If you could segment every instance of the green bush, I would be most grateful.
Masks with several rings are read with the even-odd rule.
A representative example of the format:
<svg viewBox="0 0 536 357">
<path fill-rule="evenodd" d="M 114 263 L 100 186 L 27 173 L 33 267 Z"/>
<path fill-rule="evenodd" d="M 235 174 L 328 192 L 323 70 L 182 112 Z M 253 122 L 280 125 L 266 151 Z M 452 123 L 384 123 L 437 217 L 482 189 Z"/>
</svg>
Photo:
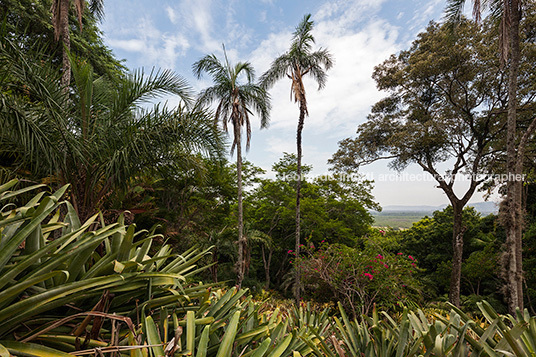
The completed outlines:
<svg viewBox="0 0 536 357">
<path fill-rule="evenodd" d="M 307 247 L 303 246 L 304 252 L 296 262 L 301 272 L 301 278 L 307 296 L 317 300 L 329 300 L 340 301 L 347 310 L 355 316 L 369 314 L 374 304 L 386 309 L 396 309 L 409 304 L 413 305 L 419 301 L 419 283 L 415 276 L 418 269 L 416 260 L 411 255 L 397 254 L 382 252 L 370 247 L 362 251 L 342 245 L 324 243 L 317 249 L 311 244 Z"/>
</svg>

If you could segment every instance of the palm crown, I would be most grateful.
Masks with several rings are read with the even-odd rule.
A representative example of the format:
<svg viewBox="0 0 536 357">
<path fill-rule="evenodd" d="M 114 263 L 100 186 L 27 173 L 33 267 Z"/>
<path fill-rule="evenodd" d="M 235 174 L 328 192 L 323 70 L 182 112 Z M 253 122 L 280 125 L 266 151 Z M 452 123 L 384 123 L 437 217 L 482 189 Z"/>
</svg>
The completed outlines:
<svg viewBox="0 0 536 357">
<path fill-rule="evenodd" d="M 295 102 L 303 103 L 307 112 L 305 89 L 302 80 L 304 76 L 309 75 L 318 83 L 318 88 L 321 89 L 325 86 L 327 78 L 326 70 L 329 70 L 333 65 L 333 60 L 332 56 L 327 49 L 322 49 L 312 52 L 312 46 L 316 42 L 311 32 L 313 25 L 310 13 L 303 18 L 293 34 L 291 45 L 289 50 L 274 60 L 269 70 L 261 76 L 260 80 L 264 88 L 270 88 L 279 80 L 286 76 L 291 79 L 291 94 Z"/>
<path fill-rule="evenodd" d="M 75 85 L 70 96 L 64 93 L 58 85 L 57 76 L 52 66 L 40 57 L 30 57 L 21 52 L 17 44 L 6 40 L 0 45 L 0 78 L 0 99 L 7 108 L 0 113 L 0 125 L 7 130 L 0 132 L 0 142 L 3 146 L 0 156 L 11 158 L 20 167 L 14 167 L 12 171 L 29 171 L 38 178 L 46 177 L 61 184 L 70 183 L 73 202 L 83 219 L 116 189 L 123 188 L 131 178 L 146 170 L 171 171 L 176 174 L 183 170 L 200 169 L 195 158 L 197 153 L 219 156 L 222 142 L 219 132 L 215 128 L 208 112 L 197 107 L 188 107 L 185 103 L 190 101 L 190 87 L 183 78 L 170 71 L 154 71 L 147 75 L 140 71 L 112 82 L 102 77 L 96 78 L 90 65 L 71 56 L 73 75 Z M 173 109 L 158 105 L 148 106 L 151 101 L 164 94 L 176 95 L 184 101 L 178 108 Z M 25 91 L 11 91 L 21 83 L 25 84 Z"/>
<path fill-rule="evenodd" d="M 249 62 L 240 62 L 233 66 L 229 63 L 224 48 L 225 60 L 225 64 L 221 63 L 214 54 L 208 55 L 196 62 L 193 66 L 194 74 L 200 79 L 203 72 L 208 73 L 212 78 L 214 85 L 202 91 L 199 96 L 198 102 L 202 105 L 218 102 L 215 117 L 215 121 L 221 120 L 223 124 L 223 129 L 227 131 L 227 126 L 228 122 L 232 122 L 235 133 L 231 151 L 239 144 L 236 130 L 241 130 L 242 126 L 246 125 L 246 148 L 249 149 L 251 134 L 251 125 L 249 116 L 252 112 L 250 108 L 258 114 L 260 119 L 261 128 L 267 127 L 269 121 L 270 99 L 265 89 L 253 82 L 255 77 L 255 72 L 252 66 Z M 239 82 L 240 78 L 245 76 L 247 81 L 244 85 Z"/>
</svg>

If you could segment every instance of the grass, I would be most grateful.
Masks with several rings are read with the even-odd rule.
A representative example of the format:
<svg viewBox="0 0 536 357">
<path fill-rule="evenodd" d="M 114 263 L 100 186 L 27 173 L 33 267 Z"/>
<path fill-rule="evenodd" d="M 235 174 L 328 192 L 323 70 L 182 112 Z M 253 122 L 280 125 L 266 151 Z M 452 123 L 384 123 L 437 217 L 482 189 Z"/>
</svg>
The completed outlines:
<svg viewBox="0 0 536 357">
<path fill-rule="evenodd" d="M 431 214 L 427 212 L 394 211 L 390 211 L 388 212 L 377 212 L 373 213 L 375 227 L 389 227 L 397 229 L 406 229 L 411 228 L 412 224 L 420 220 L 425 216 Z"/>
</svg>

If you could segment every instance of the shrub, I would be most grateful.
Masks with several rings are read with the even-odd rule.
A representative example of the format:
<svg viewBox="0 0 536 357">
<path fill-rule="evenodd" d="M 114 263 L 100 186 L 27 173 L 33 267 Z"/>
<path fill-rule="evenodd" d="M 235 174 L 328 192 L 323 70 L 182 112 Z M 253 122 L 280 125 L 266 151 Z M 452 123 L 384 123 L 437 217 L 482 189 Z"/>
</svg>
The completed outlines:
<svg viewBox="0 0 536 357">
<path fill-rule="evenodd" d="M 375 304 L 386 309 L 395 309 L 403 305 L 412 304 L 419 302 L 419 284 L 415 276 L 418 269 L 416 260 L 410 255 L 379 252 L 373 248 L 369 248 L 362 251 L 342 245 L 324 243 L 317 249 L 310 243 L 308 247 L 304 247 L 304 254 L 295 262 L 301 270 L 301 278 L 307 296 L 319 301 L 326 300 L 337 300 L 341 302 L 347 311 L 351 311 L 354 316 L 358 314 L 367 314 Z"/>
</svg>

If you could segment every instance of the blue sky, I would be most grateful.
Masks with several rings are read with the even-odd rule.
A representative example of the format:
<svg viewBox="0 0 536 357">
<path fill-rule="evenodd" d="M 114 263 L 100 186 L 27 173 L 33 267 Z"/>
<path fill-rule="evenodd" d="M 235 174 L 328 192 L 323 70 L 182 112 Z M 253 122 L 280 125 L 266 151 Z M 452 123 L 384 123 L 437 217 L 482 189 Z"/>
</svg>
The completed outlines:
<svg viewBox="0 0 536 357">
<path fill-rule="evenodd" d="M 314 166 L 313 175 L 328 173 L 327 161 L 337 149 L 339 140 L 354 135 L 358 125 L 365 121 L 371 106 L 385 95 L 377 90 L 371 76 L 373 67 L 385 60 L 388 56 L 408 47 L 417 34 L 424 29 L 430 20 L 441 20 L 446 0 L 308 0 L 236 0 L 232 1 L 214 0 L 145 0 L 105 1 L 105 18 L 101 26 L 107 44 L 118 58 L 125 59 L 129 69 L 160 67 L 172 69 L 188 79 L 196 91 L 212 84 L 207 79 L 197 80 L 192 76 L 191 65 L 206 54 L 214 53 L 221 58 L 223 42 L 231 61 L 250 61 L 260 76 L 268 68 L 272 60 L 287 50 L 293 30 L 306 13 L 311 13 L 315 24 L 313 34 L 319 47 L 328 48 L 335 58 L 335 65 L 329 73 L 327 86 L 319 92 L 313 82 L 305 81 L 310 114 L 305 123 L 303 146 L 304 162 Z M 282 79 L 271 91 L 272 99 L 271 125 L 267 130 L 258 130 L 258 121 L 253 117 L 254 129 L 250 151 L 246 155 L 246 159 L 267 170 L 286 152 L 295 152 L 295 135 L 298 116 L 298 106 L 289 100 L 290 83 Z M 447 199 L 431 180 L 393 180 L 384 175 L 397 174 L 387 168 L 387 162 L 379 162 L 363 168 L 362 172 L 376 181 L 373 193 L 380 205 L 436 205 L 447 203 Z M 411 166 L 406 170 L 405 174 L 422 174 L 421 168 Z M 177 98 L 168 98 L 169 105 L 176 105 Z M 481 201 L 480 195 L 471 201 Z"/>
</svg>

